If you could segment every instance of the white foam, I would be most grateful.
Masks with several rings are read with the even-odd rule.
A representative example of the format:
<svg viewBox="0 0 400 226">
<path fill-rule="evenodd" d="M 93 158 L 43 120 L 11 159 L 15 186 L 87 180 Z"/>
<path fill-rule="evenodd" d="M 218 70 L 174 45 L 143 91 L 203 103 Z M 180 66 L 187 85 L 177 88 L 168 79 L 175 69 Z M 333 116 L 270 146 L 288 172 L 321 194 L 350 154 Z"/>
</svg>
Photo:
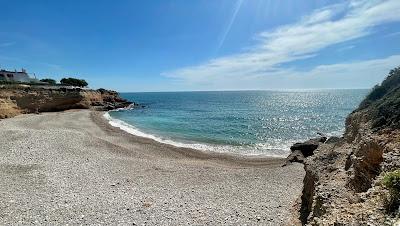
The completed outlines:
<svg viewBox="0 0 400 226">
<path fill-rule="evenodd" d="M 106 112 L 103 116 L 107 119 L 110 125 L 118 128 L 133 135 L 151 139 L 161 143 L 172 145 L 178 147 L 189 148 L 198 150 L 203 151 L 223 153 L 231 153 L 243 155 L 248 156 L 257 156 L 280 157 L 286 157 L 289 153 L 290 141 L 283 144 L 278 148 L 274 145 L 262 144 L 258 144 L 253 150 L 248 147 L 239 146 L 217 145 L 194 143 L 184 143 L 171 140 L 167 139 L 143 132 L 138 129 L 132 125 L 118 119 L 116 119 L 110 116 L 109 112 Z M 269 153 L 265 153 L 266 150 Z"/>
</svg>

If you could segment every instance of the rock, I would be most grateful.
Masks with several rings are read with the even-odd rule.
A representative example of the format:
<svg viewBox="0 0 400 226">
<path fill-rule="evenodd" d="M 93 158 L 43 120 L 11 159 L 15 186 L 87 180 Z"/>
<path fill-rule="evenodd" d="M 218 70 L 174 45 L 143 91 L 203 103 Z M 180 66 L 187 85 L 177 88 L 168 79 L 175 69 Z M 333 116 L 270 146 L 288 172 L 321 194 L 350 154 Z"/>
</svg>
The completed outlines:
<svg viewBox="0 0 400 226">
<path fill-rule="evenodd" d="M 329 144 L 341 142 L 340 141 L 344 138 L 333 136 L 329 137 L 325 142 L 325 143 Z"/>
<path fill-rule="evenodd" d="M 305 142 L 300 143 L 296 143 L 290 147 L 291 151 L 300 150 L 304 157 L 307 157 L 313 155 L 314 150 L 315 150 L 318 148 L 319 144 L 325 142 L 327 138 L 325 137 L 319 137 L 321 138 L 317 138 L 311 139 Z"/>
<path fill-rule="evenodd" d="M 314 152 L 312 156 L 304 159 L 305 174 L 300 213 L 303 225 L 392 225 L 397 220 L 395 211 L 388 208 L 385 198 L 388 194 L 387 189 L 382 182 L 386 174 L 400 167 L 399 149 L 400 141 L 400 67 L 391 71 L 388 77 L 380 86 L 376 86 L 356 110 L 347 117 L 344 137 L 331 137 L 322 144 L 314 140 L 293 145 L 291 150 L 298 150 Z M 318 152 L 310 151 L 318 146 Z"/>
<path fill-rule="evenodd" d="M 311 139 L 305 142 L 293 144 L 290 148 L 292 152 L 286 159 L 286 163 L 282 166 L 286 166 L 288 163 L 295 162 L 304 163 L 306 157 L 313 155 L 314 149 L 315 151 L 318 147 L 320 143 L 324 143 L 327 139 L 326 137 L 322 136 L 322 137 Z"/>
<path fill-rule="evenodd" d="M 289 163 L 296 162 L 303 163 L 305 159 L 305 158 L 301 151 L 300 150 L 296 150 L 294 151 L 286 158 L 286 162 L 284 166 L 288 164 Z"/>
<path fill-rule="evenodd" d="M 101 91 L 95 90 L 88 90 L 62 87 L 62 88 L 53 87 L 49 88 L 37 87 L 14 87 L 13 86 L 0 88 L 0 118 L 12 117 L 19 114 L 61 111 L 71 109 L 86 109 L 93 108 L 99 110 L 110 110 L 126 107 L 133 103 L 121 98 L 117 92 L 103 89 Z"/>
<path fill-rule="evenodd" d="M 321 143 L 325 143 L 327 141 L 327 137 L 325 136 L 321 136 L 321 137 L 313 139 L 314 140 L 316 140 Z"/>
</svg>

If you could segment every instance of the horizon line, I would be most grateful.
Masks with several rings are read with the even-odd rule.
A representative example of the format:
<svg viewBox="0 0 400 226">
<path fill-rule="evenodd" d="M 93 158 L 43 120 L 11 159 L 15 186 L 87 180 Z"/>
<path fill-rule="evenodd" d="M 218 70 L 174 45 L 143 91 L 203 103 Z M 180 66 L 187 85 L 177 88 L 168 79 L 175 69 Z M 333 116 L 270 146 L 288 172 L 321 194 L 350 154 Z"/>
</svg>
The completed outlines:
<svg viewBox="0 0 400 226">
<path fill-rule="evenodd" d="M 368 90 L 374 88 L 372 87 L 368 88 L 362 87 L 358 87 L 360 88 L 308 88 L 300 89 L 302 88 L 274 89 L 241 89 L 243 90 L 238 89 L 234 90 L 235 89 L 219 90 L 182 90 L 170 91 L 172 90 L 166 91 L 118 91 L 116 92 L 123 93 L 168 93 L 189 92 L 236 92 L 257 91 L 274 91 L 281 92 L 290 91 L 294 92 L 299 91 L 315 91 L 322 90 L 320 91 L 327 90 Z"/>
</svg>

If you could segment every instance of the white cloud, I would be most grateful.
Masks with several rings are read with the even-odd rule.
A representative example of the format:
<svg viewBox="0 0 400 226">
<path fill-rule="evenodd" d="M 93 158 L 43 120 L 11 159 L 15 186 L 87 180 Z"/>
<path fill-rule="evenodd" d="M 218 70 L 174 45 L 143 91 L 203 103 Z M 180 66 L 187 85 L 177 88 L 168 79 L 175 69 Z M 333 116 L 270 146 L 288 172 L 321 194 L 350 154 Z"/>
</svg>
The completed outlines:
<svg viewBox="0 0 400 226">
<path fill-rule="evenodd" d="M 306 83 L 313 79 L 313 83 L 307 88 L 317 88 L 310 86 L 320 83 L 327 88 L 337 88 L 333 86 L 339 79 L 341 87 L 352 88 L 361 88 L 370 87 L 382 81 L 383 79 L 393 67 L 400 65 L 400 55 L 394 55 L 385 58 L 362 61 L 327 65 L 320 65 L 309 71 L 302 72 L 290 71 L 286 71 L 284 76 L 300 80 Z"/>
<path fill-rule="evenodd" d="M 297 89 L 301 88 L 306 89 L 331 88 L 369 88 L 379 83 L 387 76 L 388 72 L 396 66 L 400 66 L 400 55 L 394 55 L 384 58 L 335 64 L 321 65 L 306 71 L 298 71 L 291 69 L 278 69 L 269 71 L 267 76 L 260 73 L 244 77 L 237 77 L 234 79 L 226 79 L 226 77 L 218 77 L 211 81 L 204 81 L 194 84 L 184 81 L 174 86 L 182 90 L 237 90 L 260 89 Z"/>
<path fill-rule="evenodd" d="M 264 32 L 258 35 L 259 44 L 242 53 L 213 59 L 203 64 L 187 67 L 164 73 L 162 74 L 168 77 L 173 78 L 188 84 L 206 84 L 210 87 L 219 88 L 226 88 L 226 84 L 232 83 L 234 79 L 238 84 L 258 82 L 260 78 L 281 75 L 287 76 L 288 71 L 296 75 L 301 74 L 294 71 L 289 71 L 279 66 L 282 64 L 312 57 L 317 55 L 318 51 L 329 46 L 362 37 L 372 33 L 374 27 L 383 24 L 400 20 L 400 0 L 358 0 L 339 4 L 333 5 L 317 10 L 310 15 L 303 18 L 297 23 L 281 27 L 269 32 Z M 312 70 L 315 73 L 323 69 L 333 69 L 332 67 L 324 66 L 319 66 Z"/>
</svg>

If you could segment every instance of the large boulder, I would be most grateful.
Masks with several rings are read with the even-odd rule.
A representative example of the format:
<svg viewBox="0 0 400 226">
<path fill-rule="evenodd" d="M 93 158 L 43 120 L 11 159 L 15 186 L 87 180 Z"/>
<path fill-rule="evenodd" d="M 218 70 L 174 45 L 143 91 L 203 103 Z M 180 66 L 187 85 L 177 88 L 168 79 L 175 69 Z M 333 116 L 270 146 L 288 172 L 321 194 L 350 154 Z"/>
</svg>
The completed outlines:
<svg viewBox="0 0 400 226">
<path fill-rule="evenodd" d="M 282 166 L 285 166 L 290 163 L 295 162 L 304 163 L 305 158 L 303 154 L 300 150 L 297 150 L 293 151 L 286 159 L 286 163 Z"/>
<path fill-rule="evenodd" d="M 313 155 L 314 149 L 315 151 L 318 147 L 320 143 L 324 143 L 327 139 L 326 137 L 321 137 L 317 138 L 311 139 L 305 142 L 297 143 L 296 143 L 290 147 L 291 151 L 293 152 L 297 150 L 301 152 L 305 158 L 306 157 Z"/>
</svg>

